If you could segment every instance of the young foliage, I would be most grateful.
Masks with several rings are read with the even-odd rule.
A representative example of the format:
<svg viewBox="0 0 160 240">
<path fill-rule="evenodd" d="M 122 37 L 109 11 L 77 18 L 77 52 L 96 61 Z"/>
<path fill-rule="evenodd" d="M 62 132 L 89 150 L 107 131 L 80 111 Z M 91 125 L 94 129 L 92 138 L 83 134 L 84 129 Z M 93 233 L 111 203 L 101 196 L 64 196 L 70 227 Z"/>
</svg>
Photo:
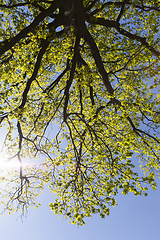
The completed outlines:
<svg viewBox="0 0 160 240">
<path fill-rule="evenodd" d="M 10 156 L 10 162 L 14 156 L 18 158 L 20 165 L 20 170 L 1 177 L 1 182 L 7 182 L 2 193 L 4 208 L 10 212 L 21 210 L 23 215 L 30 205 L 39 206 L 35 199 L 47 182 L 51 191 L 56 194 L 56 200 L 49 205 L 55 214 L 61 214 L 73 223 L 80 225 L 85 223 L 84 218 L 99 213 L 102 218 L 109 214 L 111 206 L 115 206 L 117 192 L 124 194 L 132 192 L 136 195 L 146 194 L 147 184 L 156 189 L 156 178 L 159 174 L 160 160 L 160 108 L 159 79 L 160 37 L 159 33 L 160 21 L 160 5 L 158 0 L 118 0 L 55 0 L 51 1 L 35 0 L 26 0 L 15 1 L 1 0 L 0 5 L 1 22 L 0 51 L 0 119 L 1 127 L 7 126 L 7 132 L 4 143 L 4 148 Z M 34 158 L 43 153 L 46 157 L 45 162 L 37 166 L 23 168 L 23 159 L 27 156 Z M 58 132 L 51 130 L 52 123 L 58 123 Z M 135 166 L 139 166 L 142 174 L 135 170 Z M 48 130 L 52 133 L 48 138 Z"/>
</svg>

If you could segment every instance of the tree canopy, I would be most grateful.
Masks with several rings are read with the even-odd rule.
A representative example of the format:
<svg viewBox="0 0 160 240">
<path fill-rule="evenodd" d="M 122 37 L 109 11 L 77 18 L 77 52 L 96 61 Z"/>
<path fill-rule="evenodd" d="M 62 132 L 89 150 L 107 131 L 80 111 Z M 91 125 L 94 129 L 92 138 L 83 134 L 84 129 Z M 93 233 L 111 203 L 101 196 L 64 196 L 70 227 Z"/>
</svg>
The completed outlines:
<svg viewBox="0 0 160 240">
<path fill-rule="evenodd" d="M 160 36 L 159 32 L 160 22 L 160 4 L 158 0 L 41 0 L 0 0 L 1 31 L 0 40 L 0 117 L 1 127 L 7 126 L 7 130 L 3 147 L 10 156 L 9 161 L 16 157 L 19 162 L 20 170 L 10 172 L 0 179 L 4 188 L 1 194 L 2 201 L 4 208 L 10 212 L 21 210 L 22 216 L 30 205 L 37 207 L 36 197 L 43 189 L 46 183 L 56 196 L 55 201 L 50 203 L 50 208 L 56 213 L 69 218 L 72 223 L 83 225 L 85 217 L 89 217 L 95 213 L 99 213 L 102 218 L 109 214 L 110 206 L 116 206 L 116 196 L 120 191 L 124 194 L 132 192 L 136 195 L 147 194 L 147 186 L 151 185 L 155 189 L 160 166 L 160 104 L 159 83 Z M 23 167 L 23 161 L 26 156 L 34 159 L 41 154 L 45 155 L 45 161 L 36 166 Z M 48 131 L 52 132 L 48 137 Z M 138 165 L 141 171 L 137 170 Z"/>
</svg>

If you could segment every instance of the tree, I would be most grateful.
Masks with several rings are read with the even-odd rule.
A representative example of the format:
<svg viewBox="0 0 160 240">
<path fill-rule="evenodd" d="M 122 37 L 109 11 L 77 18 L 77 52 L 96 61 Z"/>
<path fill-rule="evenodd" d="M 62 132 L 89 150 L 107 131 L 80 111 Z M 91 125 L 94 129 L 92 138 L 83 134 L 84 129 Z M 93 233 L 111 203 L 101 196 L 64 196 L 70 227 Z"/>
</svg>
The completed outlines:
<svg viewBox="0 0 160 240">
<path fill-rule="evenodd" d="M 160 97 L 158 93 L 159 83 L 159 65 L 160 49 L 159 45 L 160 37 L 158 30 L 160 25 L 160 5 L 158 0 L 112 0 L 43 0 L 1 0 L 0 5 L 1 13 L 0 72 L 1 80 L 0 91 L 1 101 L 0 112 L 1 126 L 8 125 L 8 130 L 4 143 L 4 148 L 10 155 L 10 162 L 14 156 L 18 158 L 20 165 L 20 171 L 9 172 L 9 176 L 4 176 L 0 179 L 7 182 L 2 198 L 7 196 L 7 203 L 3 199 L 4 208 L 10 212 L 21 209 L 23 215 L 30 205 L 37 206 L 35 198 L 44 187 L 45 183 L 49 184 L 50 189 L 57 197 L 54 203 L 49 203 L 52 211 L 70 218 L 71 223 L 84 224 L 84 217 L 89 217 L 95 213 L 99 213 L 102 218 L 109 214 L 109 206 L 115 206 L 116 202 L 115 197 L 120 190 L 124 195 L 131 191 L 136 195 L 142 194 L 147 195 L 147 185 L 151 185 L 154 190 L 156 186 L 156 178 L 159 174 L 160 160 L 160 140 L 159 136 L 160 130 Z M 23 168 L 22 162 L 25 156 L 35 157 L 45 153 L 46 160 L 37 166 Z M 52 122 L 58 123 L 58 132 L 53 136 L 47 137 L 47 129 L 51 129 Z M 136 172 L 135 165 L 140 167 L 143 174 Z M 64 149 L 63 141 L 67 145 Z"/>
</svg>

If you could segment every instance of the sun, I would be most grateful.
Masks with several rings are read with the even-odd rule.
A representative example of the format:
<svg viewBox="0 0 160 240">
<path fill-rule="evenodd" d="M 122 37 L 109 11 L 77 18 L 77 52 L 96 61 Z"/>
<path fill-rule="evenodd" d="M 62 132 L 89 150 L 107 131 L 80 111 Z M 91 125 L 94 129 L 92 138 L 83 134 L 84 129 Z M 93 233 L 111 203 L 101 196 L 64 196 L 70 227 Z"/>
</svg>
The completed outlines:
<svg viewBox="0 0 160 240">
<path fill-rule="evenodd" d="M 20 163 L 17 156 L 13 157 L 15 158 L 10 158 L 10 157 L 6 152 L 2 152 L 1 150 L 0 155 L 0 174 L 1 178 L 3 176 L 9 175 L 8 174 L 13 171 L 18 171 L 20 170 L 20 166 L 22 166 L 23 170 L 26 167 L 32 166 L 33 165 L 29 163 L 29 160 L 27 163 L 26 158 L 24 162 L 20 164 Z"/>
<path fill-rule="evenodd" d="M 10 157 L 6 152 L 2 152 L 1 150 L 0 155 L 0 175 L 6 175 L 13 170 L 18 171 L 20 168 L 21 165 L 23 169 L 30 167 L 29 168 L 35 167 L 33 168 L 37 167 L 37 162 L 35 160 L 31 162 L 31 159 L 27 158 L 27 157 L 23 159 L 23 161 L 24 162 L 20 163 L 17 156 L 16 155 L 12 158 L 10 158 Z"/>
<path fill-rule="evenodd" d="M 13 170 L 19 170 L 20 166 L 20 163 L 19 163 L 17 158 L 16 157 L 13 159 L 9 160 L 9 158 L 8 154 L 3 152 L 4 153 L 0 152 L 0 175 L 1 177 L 4 176 L 8 175 L 9 172 Z"/>
</svg>

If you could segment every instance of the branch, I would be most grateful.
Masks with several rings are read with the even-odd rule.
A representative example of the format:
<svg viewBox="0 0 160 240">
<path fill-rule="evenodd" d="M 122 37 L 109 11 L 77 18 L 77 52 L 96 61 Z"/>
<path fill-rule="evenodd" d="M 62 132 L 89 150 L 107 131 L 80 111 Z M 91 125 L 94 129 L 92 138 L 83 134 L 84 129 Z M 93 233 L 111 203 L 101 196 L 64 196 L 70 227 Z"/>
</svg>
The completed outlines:
<svg viewBox="0 0 160 240">
<path fill-rule="evenodd" d="M 155 141 L 160 144 L 160 141 L 156 138 L 148 133 L 138 128 L 136 128 L 133 122 L 129 116 L 127 117 L 126 118 L 132 127 L 133 131 L 140 136 L 142 136 L 137 132 L 140 132 L 146 135 L 151 138 Z M 121 102 L 118 100 L 114 98 L 112 98 L 107 104 L 106 106 L 102 106 L 98 108 L 96 112 L 95 117 L 97 117 L 98 113 L 102 110 L 107 106 L 110 104 L 115 104 L 121 107 L 122 107 Z"/>
<path fill-rule="evenodd" d="M 74 142 L 73 136 L 72 135 L 72 131 L 67 121 L 65 121 L 66 124 L 69 130 L 70 135 L 72 143 L 74 148 L 75 157 L 77 160 L 78 152 L 78 151 Z"/>
<path fill-rule="evenodd" d="M 82 115 L 83 113 L 83 107 L 82 98 L 83 94 L 82 96 L 82 90 L 80 88 L 80 93 L 79 97 L 81 109 L 80 113 L 81 112 Z"/>
<path fill-rule="evenodd" d="M 45 104 L 43 102 L 39 113 L 36 118 L 34 122 L 33 128 L 29 131 L 28 135 L 28 137 L 35 128 L 36 126 L 36 124 L 43 111 L 44 107 Z"/>
<path fill-rule="evenodd" d="M 80 39 L 79 35 L 77 38 L 76 36 L 76 40 L 74 50 L 74 54 L 72 62 L 72 66 L 70 74 L 69 80 L 67 80 L 67 82 L 64 94 L 65 96 L 65 100 L 63 114 L 64 121 L 66 121 L 67 117 L 67 109 L 69 97 L 69 90 L 73 80 L 74 76 L 75 68 L 76 68 L 77 54 L 79 46 Z"/>
<path fill-rule="evenodd" d="M 33 144 L 36 150 L 45 154 L 52 162 L 53 164 L 54 162 L 54 161 L 48 153 L 49 152 L 47 152 L 44 150 L 40 148 L 38 148 L 34 141 L 28 138 L 23 136 L 23 140 L 24 138 L 27 142 L 28 141 Z"/>
<path fill-rule="evenodd" d="M 127 31 L 120 27 L 119 23 L 117 22 L 119 21 L 111 21 L 106 19 L 100 18 L 92 17 L 88 14 L 85 15 L 86 19 L 89 23 L 96 24 L 104 26 L 108 28 L 109 27 L 114 27 L 120 34 L 125 36 L 129 38 L 129 39 L 136 40 L 142 44 L 142 46 L 144 46 L 151 51 L 154 55 L 158 57 L 160 56 L 160 52 L 156 50 L 151 46 L 148 43 L 145 38 L 138 36 L 135 34 L 133 34 Z"/>
<path fill-rule="evenodd" d="M 138 36 L 135 34 L 133 34 L 125 30 L 120 27 L 116 28 L 118 27 L 114 28 L 121 34 L 129 38 L 129 39 L 136 40 L 142 44 L 142 46 L 144 46 L 149 50 L 156 56 L 158 57 L 160 56 L 160 52 L 156 50 L 151 46 L 149 45 L 145 38 Z"/>
<path fill-rule="evenodd" d="M 95 7 L 93 6 L 100 0 L 96 0 L 92 1 L 92 3 L 85 9 L 88 11 L 89 11 L 93 8 L 91 7 Z"/>
<path fill-rule="evenodd" d="M 53 83 L 52 83 L 47 87 L 46 88 L 43 92 L 44 93 L 48 92 L 52 90 L 53 90 L 54 87 L 58 84 L 61 79 L 70 68 L 69 67 L 69 60 L 67 60 L 67 64 L 65 69 L 64 70 L 56 79 L 56 81 L 55 79 Z"/>
<path fill-rule="evenodd" d="M 123 3 L 124 2 L 110 2 L 112 1 L 104 3 L 101 7 L 92 11 L 91 14 L 92 16 L 104 9 L 106 6 L 112 6 L 113 5 L 117 7 L 121 7 Z"/>
<path fill-rule="evenodd" d="M 160 8 L 155 7 L 143 6 L 145 5 L 139 6 L 141 5 L 136 5 L 136 7 L 144 11 L 149 11 L 154 10 L 159 12 L 160 10 Z"/>
<path fill-rule="evenodd" d="M 18 120 L 17 125 L 19 136 L 19 149 L 17 154 L 19 162 L 20 162 L 20 173 L 21 187 L 21 192 L 22 194 L 23 186 L 23 182 L 22 167 L 22 163 L 20 155 L 21 150 L 22 146 L 22 138 L 23 136 L 21 128 L 19 121 Z"/>
<path fill-rule="evenodd" d="M 105 19 L 103 18 L 99 18 L 95 17 L 90 14 L 85 13 L 87 14 L 85 14 L 85 19 L 88 23 L 101 25 L 107 27 L 112 27 L 116 28 L 116 27 L 118 28 L 119 27 L 119 23 L 117 21 Z"/>
<path fill-rule="evenodd" d="M 136 128 L 133 122 L 130 117 L 125 118 L 127 119 L 132 127 L 133 130 L 138 136 L 143 137 L 137 132 L 140 132 L 151 138 L 155 141 L 160 144 L 160 141 L 158 139 L 144 131 L 138 128 Z"/>
<path fill-rule="evenodd" d="M 4 119 L 8 117 L 9 113 L 4 113 L 4 114 L 0 116 L 0 125 Z"/>
<path fill-rule="evenodd" d="M 49 44 L 49 41 L 45 41 L 38 55 L 34 70 L 34 71 L 30 79 L 28 79 L 25 90 L 24 89 L 23 95 L 22 102 L 20 106 L 19 105 L 19 109 L 23 108 L 25 106 L 27 99 L 27 95 L 29 91 L 30 87 L 32 83 L 35 79 L 37 75 L 41 62 L 43 56 Z"/>
<path fill-rule="evenodd" d="M 1 65 L 2 66 L 4 64 L 6 64 L 12 59 L 14 51 L 12 48 L 11 51 L 12 52 L 9 57 L 5 58 L 7 59 L 2 60 Z"/>
<path fill-rule="evenodd" d="M 121 7 L 121 10 L 117 18 L 117 22 L 119 22 L 124 12 L 124 8 L 126 3 L 128 2 L 128 0 L 124 0 Z"/>
<path fill-rule="evenodd" d="M 108 73 L 105 71 L 102 59 L 101 58 L 98 48 L 93 38 L 89 32 L 87 28 L 86 27 L 83 35 L 84 40 L 86 41 L 89 46 L 91 50 L 92 55 L 94 59 L 99 72 L 101 74 L 103 81 L 104 84 L 109 94 L 110 93 L 112 95 L 114 91 L 114 90 L 111 85 L 109 81 Z"/>
<path fill-rule="evenodd" d="M 101 8 L 96 9 L 91 12 L 91 14 L 92 16 L 101 11 L 106 7 L 109 6 L 121 7 L 123 4 L 123 2 L 112 2 L 111 1 L 104 3 L 101 7 Z M 141 5 L 143 6 L 137 5 L 133 7 L 138 8 L 144 11 L 149 11 L 151 10 L 160 11 L 160 8 L 152 6 L 147 6 Z M 130 0 L 126 0 L 125 3 L 126 5 L 130 5 L 132 4 Z M 89 9 L 86 10 L 88 11 L 91 9 L 87 10 Z"/>
<path fill-rule="evenodd" d="M 93 91 L 93 87 L 91 86 L 89 86 L 90 90 L 90 97 L 92 104 L 92 106 L 95 105 L 94 96 Z"/>
<path fill-rule="evenodd" d="M 29 32 L 30 32 L 47 16 L 52 13 L 56 10 L 58 4 L 58 0 L 55 0 L 48 9 L 39 14 L 33 21 L 30 25 L 25 28 L 19 33 L 9 41 L 10 40 L 5 40 L 5 41 L 0 43 L 0 56 L 10 49 L 11 48 L 23 38 L 25 38 Z"/>
<path fill-rule="evenodd" d="M 30 2 L 25 2 L 27 3 L 19 3 L 11 5 L 8 5 L 0 4 L 0 8 L 8 8 L 6 9 L 12 8 L 19 7 L 31 4 Z"/>
</svg>

